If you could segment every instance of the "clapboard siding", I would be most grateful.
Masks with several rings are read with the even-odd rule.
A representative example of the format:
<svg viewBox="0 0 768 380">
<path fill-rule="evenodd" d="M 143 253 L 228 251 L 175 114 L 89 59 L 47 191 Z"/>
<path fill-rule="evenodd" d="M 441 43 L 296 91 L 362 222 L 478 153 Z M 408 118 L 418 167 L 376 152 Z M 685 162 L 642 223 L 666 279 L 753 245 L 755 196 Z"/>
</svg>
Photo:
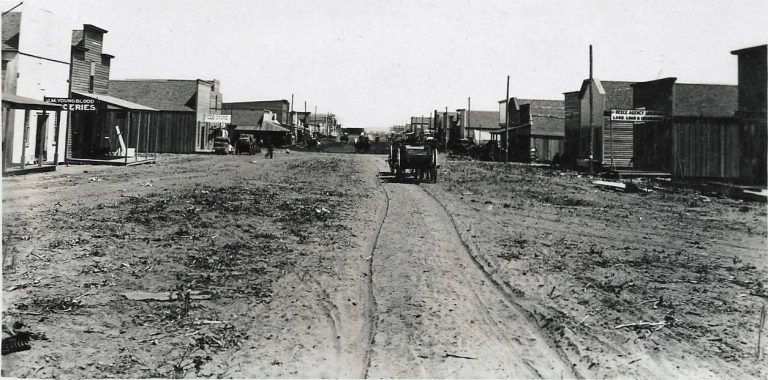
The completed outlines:
<svg viewBox="0 0 768 380">
<path fill-rule="evenodd" d="M 562 154 L 564 146 L 564 140 L 560 137 L 531 137 L 531 144 L 536 150 L 536 158 L 538 161 L 551 162 L 556 154 L 558 153 Z"/>
<path fill-rule="evenodd" d="M 604 165 L 611 165 L 617 167 L 629 167 L 634 156 L 633 135 L 633 123 L 608 121 L 602 137 L 602 144 L 603 150 L 602 161 Z"/>
<path fill-rule="evenodd" d="M 634 139 L 633 143 L 634 147 L 634 167 L 641 170 L 670 172 L 672 164 L 672 126 L 671 122 L 663 121 L 665 122 L 652 122 L 633 125 Z"/>
<path fill-rule="evenodd" d="M 94 87 L 92 92 L 96 94 L 108 94 L 110 66 L 110 59 L 102 55 L 103 51 L 103 32 L 86 26 L 83 32 L 83 39 L 82 43 L 72 49 L 71 70 L 72 72 L 70 80 L 72 91 L 90 92 L 91 62 L 95 65 L 94 76 Z M 81 49 L 80 47 L 87 49 L 85 50 Z"/>
<path fill-rule="evenodd" d="M 194 112 L 183 112 L 161 111 L 152 114 L 153 121 L 152 124 L 156 130 L 157 138 L 152 140 L 157 146 L 157 153 L 195 153 L 196 129 L 196 116 Z"/>
<path fill-rule="evenodd" d="M 671 171 L 674 177 L 691 178 L 704 178 L 736 181 L 741 183 L 766 185 L 766 148 L 767 130 L 765 121 L 757 120 L 742 120 L 734 118 L 675 118 L 671 123 L 669 132 L 672 136 L 671 158 Z M 663 134 L 655 139 L 663 138 Z"/>
</svg>

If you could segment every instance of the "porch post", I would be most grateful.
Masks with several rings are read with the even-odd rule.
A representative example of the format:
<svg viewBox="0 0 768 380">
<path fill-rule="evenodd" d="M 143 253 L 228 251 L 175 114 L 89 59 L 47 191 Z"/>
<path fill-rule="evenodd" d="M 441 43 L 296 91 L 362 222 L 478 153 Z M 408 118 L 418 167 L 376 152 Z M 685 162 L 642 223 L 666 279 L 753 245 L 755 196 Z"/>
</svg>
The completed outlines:
<svg viewBox="0 0 768 380">
<path fill-rule="evenodd" d="M 148 112 L 144 114 L 147 116 L 146 128 L 147 128 L 145 140 L 145 152 L 144 157 L 146 161 L 148 158 L 149 151 L 150 133 L 150 121 L 149 117 L 150 113 Z"/>
<path fill-rule="evenodd" d="M 124 152 L 125 156 L 125 164 L 129 163 L 128 162 L 128 152 L 130 144 L 130 140 L 131 120 L 132 112 L 128 111 L 127 112 L 126 120 L 127 118 L 126 136 L 126 151 Z"/>
<path fill-rule="evenodd" d="M 157 153 L 157 149 L 159 137 L 159 123 L 155 128 L 155 142 L 153 156 L 154 157 L 156 158 Z M 149 117 L 150 125 L 151 123 L 151 113 Z"/>
<path fill-rule="evenodd" d="M 46 149 L 47 135 L 48 122 L 47 117 L 48 115 L 46 110 L 43 110 L 43 119 L 46 123 L 43 127 L 41 131 L 40 136 L 37 136 L 38 144 L 39 148 L 38 161 L 38 167 L 43 167 L 43 162 L 44 154 Z"/>
<path fill-rule="evenodd" d="M 12 160 L 13 154 L 13 149 L 14 123 L 10 123 L 10 114 L 16 111 L 15 109 L 2 105 L 2 124 L 3 128 L 2 143 L 2 170 L 4 174 Z"/>
<path fill-rule="evenodd" d="M 59 147 L 59 142 L 61 127 L 60 129 L 61 115 L 61 110 L 55 110 L 55 128 L 54 137 L 55 141 L 54 160 L 54 166 L 58 166 L 58 154 L 60 146 Z M 65 148 L 66 150 L 66 145 Z"/>
<path fill-rule="evenodd" d="M 21 160 L 21 170 L 25 170 L 25 163 L 26 147 L 29 136 L 29 118 L 30 110 L 25 108 L 24 113 L 24 125 L 22 145 Z"/>
<path fill-rule="evenodd" d="M 142 113 L 140 110 L 138 113 L 137 130 L 137 134 L 136 138 L 137 142 L 136 147 L 134 153 L 134 162 L 138 161 L 138 156 L 141 138 L 141 134 L 140 133 L 141 129 Z"/>
</svg>

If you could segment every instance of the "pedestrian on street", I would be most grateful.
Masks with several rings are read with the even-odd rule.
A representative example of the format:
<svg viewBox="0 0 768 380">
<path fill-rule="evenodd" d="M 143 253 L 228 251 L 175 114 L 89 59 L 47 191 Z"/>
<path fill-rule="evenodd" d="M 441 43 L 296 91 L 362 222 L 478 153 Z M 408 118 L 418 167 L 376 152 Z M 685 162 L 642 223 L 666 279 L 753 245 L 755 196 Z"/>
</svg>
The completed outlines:
<svg viewBox="0 0 768 380">
<path fill-rule="evenodd" d="M 274 150 L 274 146 L 272 142 L 268 140 L 267 145 L 267 152 L 265 156 L 265 158 L 273 159 Z"/>
</svg>

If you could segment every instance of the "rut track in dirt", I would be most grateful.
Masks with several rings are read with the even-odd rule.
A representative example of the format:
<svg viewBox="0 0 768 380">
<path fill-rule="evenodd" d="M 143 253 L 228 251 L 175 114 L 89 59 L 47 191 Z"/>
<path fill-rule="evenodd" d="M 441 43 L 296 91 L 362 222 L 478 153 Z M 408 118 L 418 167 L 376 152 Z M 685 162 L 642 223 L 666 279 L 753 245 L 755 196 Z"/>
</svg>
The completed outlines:
<svg viewBox="0 0 768 380">
<path fill-rule="evenodd" d="M 522 310 L 516 307 L 509 294 L 476 262 L 449 215 L 439 202 L 416 184 L 383 184 L 388 200 L 388 208 L 371 259 L 371 298 L 375 300 L 372 327 L 371 349 L 367 356 L 366 377 L 489 377 L 494 378 L 517 377 L 577 377 L 570 364 Z"/>
<path fill-rule="evenodd" d="M 376 225 L 374 235 L 370 241 L 367 251 L 369 254 L 368 260 L 367 287 L 367 300 L 365 310 L 365 324 L 367 340 L 366 343 L 363 364 L 363 372 L 361 378 L 368 378 L 368 373 L 370 366 L 370 357 L 374 340 L 376 328 L 376 320 L 375 316 L 376 310 L 376 299 L 373 288 L 373 259 L 381 231 L 389 211 L 390 199 L 382 184 L 378 186 L 384 197 L 385 202 L 383 212 L 380 212 L 379 218 Z"/>
<path fill-rule="evenodd" d="M 461 236 L 457 219 L 448 209 L 446 205 L 438 199 L 430 192 L 425 190 L 424 192 L 439 205 L 444 212 L 450 217 L 452 227 L 457 235 L 463 246 L 465 251 L 477 268 L 494 287 L 499 294 L 503 295 L 509 306 L 514 308 L 523 315 L 525 315 L 530 323 L 535 326 L 537 322 L 534 316 L 524 308 L 520 306 L 509 286 L 498 280 L 488 271 L 488 265 L 481 262 L 476 246 L 470 241 L 465 240 Z M 562 350 L 544 331 L 540 331 L 539 335 L 544 339 L 554 352 L 556 352 L 562 363 L 568 365 L 572 364 L 568 357 L 567 353 Z M 580 373 L 571 365 L 571 376 L 577 378 L 584 378 L 584 376 Z M 469 229 L 474 228 L 470 223 Z M 490 221 L 487 217 L 481 216 L 485 219 Z"/>
</svg>

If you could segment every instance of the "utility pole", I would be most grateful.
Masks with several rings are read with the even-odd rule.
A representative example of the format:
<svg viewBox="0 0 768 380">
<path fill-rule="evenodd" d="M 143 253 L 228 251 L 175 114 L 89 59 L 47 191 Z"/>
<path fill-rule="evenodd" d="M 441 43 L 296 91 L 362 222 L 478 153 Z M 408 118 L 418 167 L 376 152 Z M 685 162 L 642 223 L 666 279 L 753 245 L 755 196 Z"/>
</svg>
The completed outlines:
<svg viewBox="0 0 768 380">
<path fill-rule="evenodd" d="M 468 105 L 466 115 L 466 119 L 465 123 L 466 127 L 465 131 L 463 138 L 467 138 L 466 134 L 471 128 L 470 116 L 471 108 L 471 97 L 468 97 Z"/>
<path fill-rule="evenodd" d="M 307 103 L 305 99 L 304 104 L 304 118 L 305 116 L 304 123 L 304 129 L 305 127 L 304 134 L 304 142 L 306 146 L 308 143 L 310 131 L 309 123 L 309 119 L 307 113 Z"/>
<path fill-rule="evenodd" d="M 449 129 L 448 112 L 448 108 L 446 105 L 445 109 L 444 124 L 444 131 L 443 135 L 444 145 L 444 151 L 447 152 L 448 143 L 449 135 Z"/>
<path fill-rule="evenodd" d="M 509 115 L 510 117 L 509 108 L 509 89 L 510 77 L 508 74 L 507 79 L 506 89 L 505 108 L 505 163 L 509 161 L 509 136 L 510 132 L 509 127 Z"/>
<path fill-rule="evenodd" d="M 594 173 L 594 167 L 593 163 L 594 155 L 594 137 L 593 114 L 593 57 L 592 46 L 590 43 L 589 48 L 589 96 L 590 94 L 589 102 L 589 129 L 590 133 L 589 150 L 589 161 L 590 173 Z"/>
</svg>

